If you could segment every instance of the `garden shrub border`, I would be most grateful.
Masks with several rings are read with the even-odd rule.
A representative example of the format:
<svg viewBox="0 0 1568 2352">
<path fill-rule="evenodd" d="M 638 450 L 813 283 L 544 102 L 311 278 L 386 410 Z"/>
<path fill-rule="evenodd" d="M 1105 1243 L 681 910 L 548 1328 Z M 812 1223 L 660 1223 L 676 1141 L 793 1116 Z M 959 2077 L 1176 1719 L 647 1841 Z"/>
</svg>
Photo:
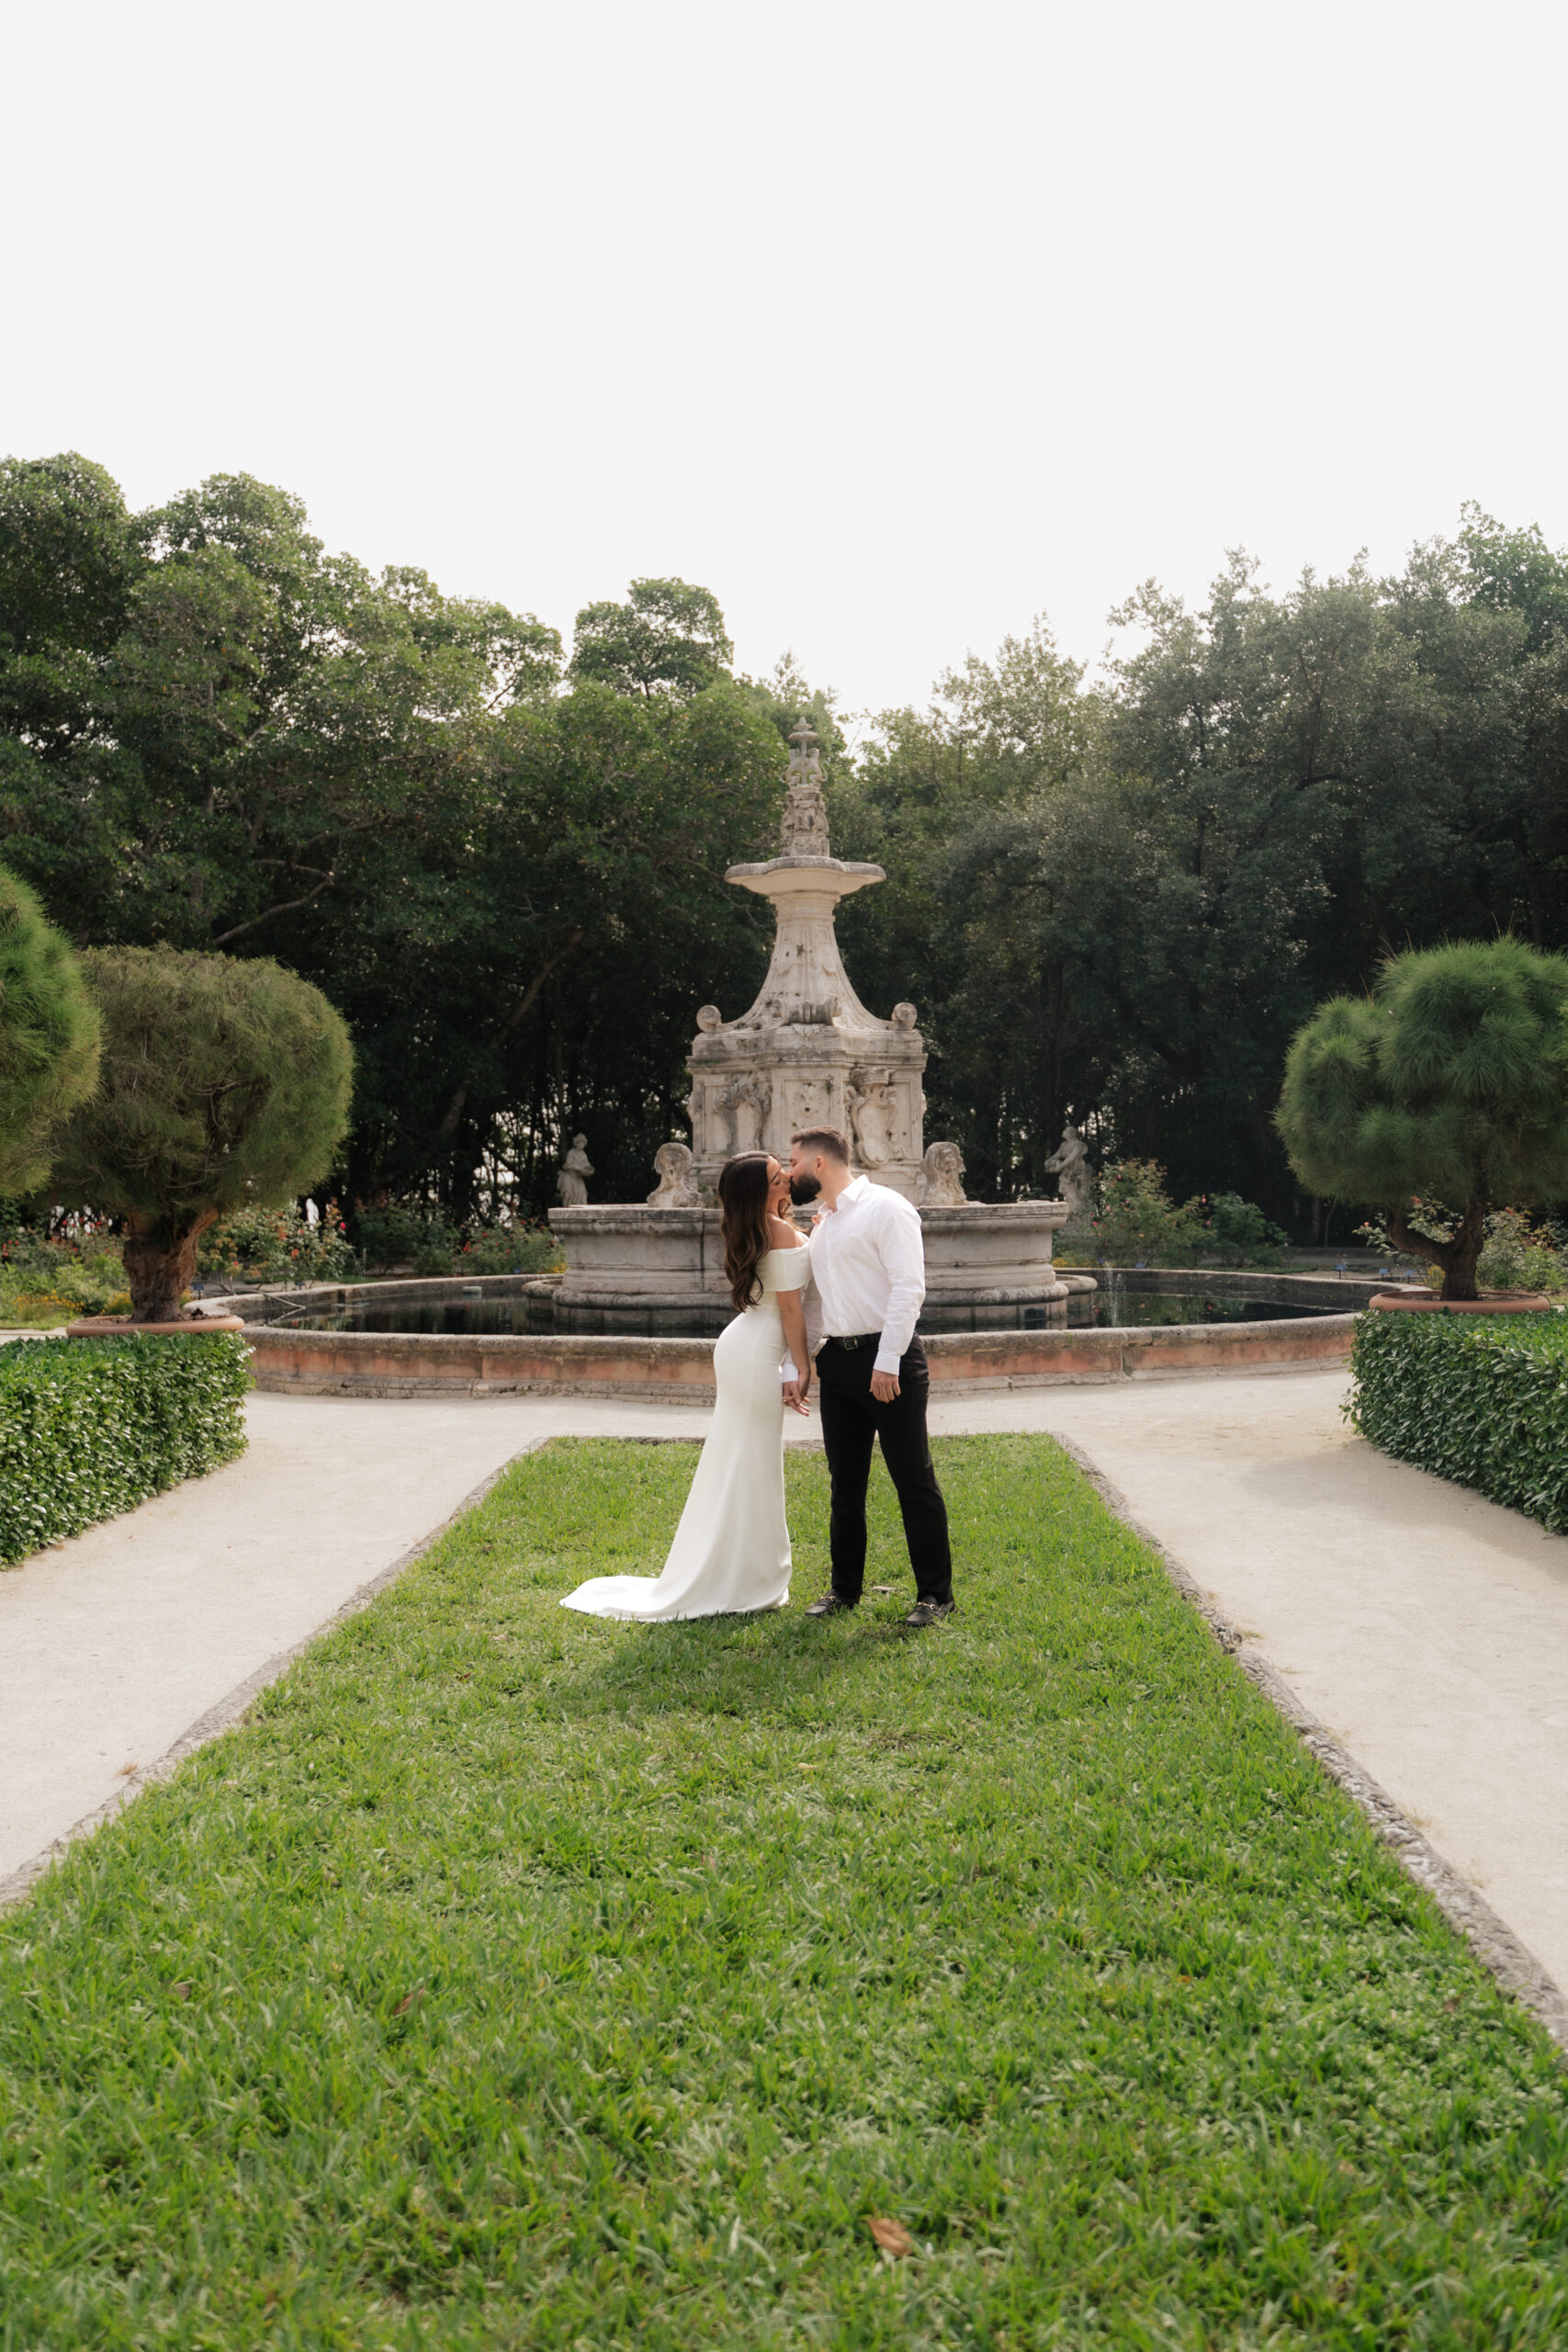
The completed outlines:
<svg viewBox="0 0 1568 2352">
<path fill-rule="evenodd" d="M 217 1332 L 189 1336 L 18 1341 L 0 1348 L 0 1566 L 11 1566 L 51 1542 L 131 1509 L 149 1498 L 240 1456 L 247 1444 L 242 1406 L 251 1384 L 248 1344 L 237 1334 Z"/>
<path fill-rule="evenodd" d="M 1346 1410 L 1354 1427 L 1379 1449 L 1530 1516 L 1553 1532 L 1568 1532 L 1568 1314 L 1559 1310 L 1494 1317 L 1445 1312 L 1403 1313 L 1372 1307 L 1357 1317 L 1349 1363 L 1355 1385 Z"/>
</svg>

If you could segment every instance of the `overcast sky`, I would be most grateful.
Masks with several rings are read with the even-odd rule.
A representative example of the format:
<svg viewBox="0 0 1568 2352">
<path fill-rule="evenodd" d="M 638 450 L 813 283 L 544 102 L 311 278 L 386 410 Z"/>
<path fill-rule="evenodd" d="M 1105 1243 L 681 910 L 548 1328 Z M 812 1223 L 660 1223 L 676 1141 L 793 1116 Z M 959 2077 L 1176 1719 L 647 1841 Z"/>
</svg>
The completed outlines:
<svg viewBox="0 0 1568 2352">
<path fill-rule="evenodd" d="M 17 7 L 6 10 L 5 294 L 0 447 L 28 456 L 74 447 L 106 465 L 140 506 L 219 470 L 247 470 L 302 495 L 321 536 L 368 561 L 419 563 L 449 593 L 493 595 L 570 630 L 575 609 L 645 573 L 676 573 L 717 592 L 745 670 L 766 671 L 786 646 L 851 708 L 924 700 L 936 672 L 1046 611 L 1065 649 L 1096 657 L 1110 605 L 1146 576 L 1199 595 L 1229 546 L 1247 545 L 1279 587 L 1303 566 L 1398 565 L 1412 540 L 1453 528 L 1463 499 L 1565 541 L 1563 112 L 1568 18 L 1561 6 L 1320 0 L 1305 5 L 883 0 L 403 6 L 401 0 Z"/>
</svg>

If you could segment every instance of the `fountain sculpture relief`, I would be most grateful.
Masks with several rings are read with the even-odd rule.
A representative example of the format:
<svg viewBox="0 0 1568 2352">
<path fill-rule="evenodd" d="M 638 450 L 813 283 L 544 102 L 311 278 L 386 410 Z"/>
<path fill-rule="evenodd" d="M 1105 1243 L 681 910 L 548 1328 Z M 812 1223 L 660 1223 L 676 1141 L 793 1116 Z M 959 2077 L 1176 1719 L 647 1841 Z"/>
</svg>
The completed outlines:
<svg viewBox="0 0 1568 2352">
<path fill-rule="evenodd" d="M 912 1199 L 921 1213 L 927 1266 L 926 1329 L 961 1321 L 979 1329 L 1067 1298 L 1070 1289 L 1095 1287 L 1086 1277 L 1058 1278 L 1051 1263 L 1052 1234 L 1068 1214 L 1061 1200 L 987 1204 L 967 1201 L 957 1145 L 923 1141 L 925 1051 L 914 1002 L 899 1001 L 885 1020 L 863 1004 L 849 978 L 836 941 L 836 908 L 845 897 L 886 879 L 880 865 L 835 858 L 830 850 L 818 740 L 804 720 L 792 730 L 778 856 L 729 868 L 726 880 L 770 899 L 776 912 L 771 962 L 754 1004 L 731 1021 L 711 1003 L 699 1008 L 689 1061 L 692 1146 L 671 1140 L 656 1153 L 657 1187 L 637 1205 L 564 1205 L 549 1217 L 569 1262 L 556 1299 L 563 1314 L 615 1316 L 711 1309 L 719 1320 L 728 1312 L 713 1189 L 726 1159 L 761 1148 L 786 1159 L 791 1135 L 812 1125 L 832 1125 L 849 1136 L 857 1170 Z"/>
<path fill-rule="evenodd" d="M 702 1007 L 688 1066 L 693 1082 L 688 1105 L 698 1180 L 710 1189 L 726 1158 L 761 1148 L 786 1158 L 790 1135 L 814 1123 L 837 1127 L 851 1137 L 863 1171 L 913 1199 L 922 1166 L 925 1054 L 913 1003 L 901 1003 L 884 1020 L 863 1005 L 845 970 L 836 938 L 835 911 L 842 899 L 886 878 L 880 865 L 840 860 L 831 854 L 818 738 L 803 720 L 792 732 L 779 855 L 765 863 L 732 866 L 726 879 L 771 900 L 777 924 L 772 957 L 756 1001 L 747 1012 L 728 1022 L 714 1005 Z"/>
</svg>

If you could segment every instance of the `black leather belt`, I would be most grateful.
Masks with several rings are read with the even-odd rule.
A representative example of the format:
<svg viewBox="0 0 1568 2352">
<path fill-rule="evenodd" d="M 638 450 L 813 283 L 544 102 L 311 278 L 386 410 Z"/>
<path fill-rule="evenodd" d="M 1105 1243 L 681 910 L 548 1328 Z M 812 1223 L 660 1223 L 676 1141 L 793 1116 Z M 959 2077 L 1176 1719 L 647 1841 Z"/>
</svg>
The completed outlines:
<svg viewBox="0 0 1568 2352">
<path fill-rule="evenodd" d="M 824 1344 L 836 1346 L 852 1351 L 865 1345 L 880 1346 L 881 1332 L 848 1336 L 829 1335 Z"/>
</svg>

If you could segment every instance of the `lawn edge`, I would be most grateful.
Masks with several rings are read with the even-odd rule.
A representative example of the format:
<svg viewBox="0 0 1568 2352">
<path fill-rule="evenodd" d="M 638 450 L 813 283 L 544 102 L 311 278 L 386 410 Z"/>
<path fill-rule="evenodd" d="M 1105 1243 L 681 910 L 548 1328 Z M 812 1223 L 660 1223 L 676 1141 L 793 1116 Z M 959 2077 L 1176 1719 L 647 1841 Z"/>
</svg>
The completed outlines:
<svg viewBox="0 0 1568 2352">
<path fill-rule="evenodd" d="M 1205 1594 L 1190 1572 L 1136 1515 L 1124 1494 L 1078 1443 L 1057 1431 L 1049 1434 L 1085 1476 L 1114 1516 L 1154 1554 L 1172 1584 L 1201 1618 L 1216 1642 L 1291 1727 L 1329 1778 L 1345 1792 L 1409 1878 L 1427 1894 L 1498 1984 L 1535 2018 L 1568 2062 L 1568 1996 L 1506 1921 L 1406 1817 L 1393 1798 L 1305 1705 L 1258 1645 L 1236 1630 Z"/>
<path fill-rule="evenodd" d="M 148 1788 L 168 1780 L 186 1758 L 239 1724 L 258 1696 L 320 1640 L 363 1610 L 434 1545 L 469 1511 L 479 1505 L 516 1463 L 548 1445 L 560 1432 L 548 1431 L 530 1440 L 470 1490 L 437 1525 L 355 1589 L 334 1611 L 298 1642 L 271 1657 L 207 1710 L 154 1761 L 127 1778 L 122 1787 L 72 1826 L 46 1848 L 0 1880 L 0 1915 L 24 1902 L 50 1869 L 65 1857 L 70 1848 L 112 1820 Z"/>
</svg>

